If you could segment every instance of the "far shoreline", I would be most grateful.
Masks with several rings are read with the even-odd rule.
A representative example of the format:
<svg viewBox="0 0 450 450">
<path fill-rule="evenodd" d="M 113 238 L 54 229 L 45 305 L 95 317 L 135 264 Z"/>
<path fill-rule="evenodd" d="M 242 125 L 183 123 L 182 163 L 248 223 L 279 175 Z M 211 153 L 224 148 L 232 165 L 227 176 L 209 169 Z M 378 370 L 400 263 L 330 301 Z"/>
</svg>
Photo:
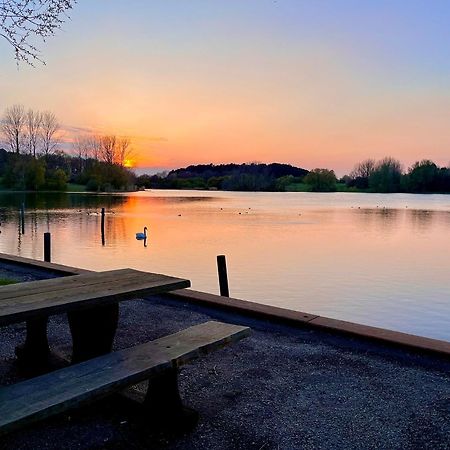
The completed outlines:
<svg viewBox="0 0 450 450">
<path fill-rule="evenodd" d="M 158 191 L 162 192 L 167 191 L 184 191 L 205 192 L 212 193 L 217 192 L 234 193 L 251 193 L 255 194 L 262 193 L 271 193 L 286 194 L 295 193 L 318 194 L 370 194 L 393 195 L 423 195 L 427 196 L 436 195 L 449 195 L 449 192 L 376 192 L 368 190 L 347 190 L 325 191 L 297 190 L 274 191 L 268 190 L 230 190 L 216 189 L 194 188 L 181 188 L 177 189 L 169 188 L 151 188 L 130 190 L 98 191 L 93 191 L 77 189 L 57 190 L 23 190 L 7 189 L 0 187 L 0 194 L 84 194 L 105 195 L 130 194 L 140 192 Z"/>
</svg>

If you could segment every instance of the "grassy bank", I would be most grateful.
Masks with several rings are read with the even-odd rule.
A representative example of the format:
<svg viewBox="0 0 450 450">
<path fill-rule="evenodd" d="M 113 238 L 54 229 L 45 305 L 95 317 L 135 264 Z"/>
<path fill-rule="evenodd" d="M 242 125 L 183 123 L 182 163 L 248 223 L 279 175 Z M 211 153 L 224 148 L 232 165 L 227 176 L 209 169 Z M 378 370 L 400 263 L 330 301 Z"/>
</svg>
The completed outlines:
<svg viewBox="0 0 450 450">
<path fill-rule="evenodd" d="M 17 283 L 17 281 L 13 279 L 4 278 L 0 278 L 0 286 L 4 285 L 8 285 L 12 284 Z"/>
<path fill-rule="evenodd" d="M 86 192 L 86 186 L 84 185 L 72 183 L 67 183 L 66 193 L 67 192 Z"/>
<path fill-rule="evenodd" d="M 293 183 L 288 185 L 287 185 L 285 190 L 288 192 L 311 192 L 311 186 L 305 183 Z M 354 187 L 349 187 L 344 183 L 337 183 L 336 186 L 336 192 L 371 192 L 368 190 L 359 189 Z"/>
<path fill-rule="evenodd" d="M 67 183 L 67 185 L 66 189 L 62 191 L 54 190 L 40 190 L 36 191 L 28 190 L 20 190 L 9 188 L 5 188 L 1 183 L 1 178 L 0 181 L 0 192 L 21 192 L 42 193 L 46 193 L 50 192 L 51 193 L 64 192 L 73 193 L 84 192 L 88 192 L 85 185 L 78 184 L 72 183 Z"/>
</svg>

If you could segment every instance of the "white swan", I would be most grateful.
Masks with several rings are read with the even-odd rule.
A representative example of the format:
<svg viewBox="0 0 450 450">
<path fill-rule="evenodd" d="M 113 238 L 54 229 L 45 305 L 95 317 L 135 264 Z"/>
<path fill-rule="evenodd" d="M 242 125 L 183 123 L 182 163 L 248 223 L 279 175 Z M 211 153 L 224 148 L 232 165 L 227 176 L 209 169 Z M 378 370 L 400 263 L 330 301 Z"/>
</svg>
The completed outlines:
<svg viewBox="0 0 450 450">
<path fill-rule="evenodd" d="M 141 233 L 142 232 L 136 233 L 136 239 L 138 240 L 142 240 L 147 238 L 147 227 L 144 227 L 144 231 L 145 232 Z"/>
</svg>

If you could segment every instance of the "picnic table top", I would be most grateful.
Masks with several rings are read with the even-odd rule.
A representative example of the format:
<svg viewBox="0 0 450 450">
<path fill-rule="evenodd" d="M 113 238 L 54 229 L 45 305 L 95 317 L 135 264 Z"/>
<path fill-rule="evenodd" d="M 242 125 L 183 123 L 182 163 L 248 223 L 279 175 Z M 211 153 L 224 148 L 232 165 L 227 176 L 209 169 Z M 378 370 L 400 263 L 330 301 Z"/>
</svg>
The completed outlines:
<svg viewBox="0 0 450 450">
<path fill-rule="evenodd" d="M 35 317 L 45 316 L 107 304 L 115 303 L 143 295 L 158 294 L 178 289 L 186 288 L 190 286 L 189 280 L 153 273 L 145 272 L 127 268 L 101 272 L 96 272 L 21 283 L 4 286 L 0 286 L 0 326 L 23 321 Z"/>
</svg>

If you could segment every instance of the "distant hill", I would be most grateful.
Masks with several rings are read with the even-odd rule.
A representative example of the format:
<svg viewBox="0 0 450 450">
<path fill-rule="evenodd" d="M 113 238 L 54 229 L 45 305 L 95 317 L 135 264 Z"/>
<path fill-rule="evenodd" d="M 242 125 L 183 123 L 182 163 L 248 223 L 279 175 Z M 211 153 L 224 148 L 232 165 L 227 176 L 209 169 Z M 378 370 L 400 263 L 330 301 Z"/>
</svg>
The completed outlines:
<svg viewBox="0 0 450 450">
<path fill-rule="evenodd" d="M 137 178 L 136 183 L 139 188 L 186 189 L 203 189 L 237 191 L 284 191 L 292 184 L 300 185 L 303 179 L 309 172 L 305 169 L 286 164 L 276 163 L 267 164 L 259 163 L 249 163 L 239 164 L 231 163 L 217 165 L 211 164 L 191 165 L 187 167 L 170 171 L 167 175 L 142 175 Z"/>
<path fill-rule="evenodd" d="M 276 163 L 266 164 L 261 163 L 239 164 L 232 163 L 216 165 L 212 164 L 204 165 L 191 165 L 185 168 L 173 170 L 168 174 L 168 178 L 176 177 L 177 178 L 199 178 L 208 179 L 212 177 L 225 177 L 241 175 L 261 175 L 276 179 L 281 177 L 290 175 L 294 177 L 303 177 L 308 174 L 308 170 L 287 164 Z"/>
</svg>

